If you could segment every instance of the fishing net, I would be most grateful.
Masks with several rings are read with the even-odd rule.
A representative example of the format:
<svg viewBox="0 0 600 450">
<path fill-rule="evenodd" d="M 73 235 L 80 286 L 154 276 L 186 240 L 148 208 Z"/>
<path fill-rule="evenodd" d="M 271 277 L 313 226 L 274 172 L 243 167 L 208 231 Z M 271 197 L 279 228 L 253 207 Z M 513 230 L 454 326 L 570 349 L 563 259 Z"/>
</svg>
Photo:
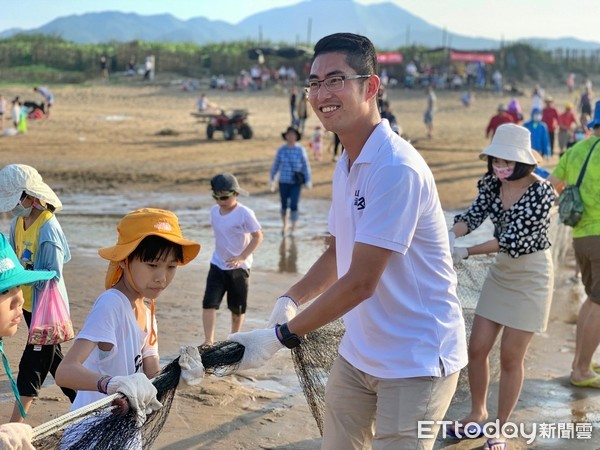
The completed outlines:
<svg viewBox="0 0 600 450">
<path fill-rule="evenodd" d="M 292 349 L 292 358 L 297 375 L 311 413 L 322 436 L 325 393 L 325 386 L 333 363 L 338 353 L 338 347 L 345 330 L 343 322 L 338 320 L 308 334 L 304 338 L 301 345 Z M 458 278 L 458 286 L 457 291 L 459 299 L 463 307 L 463 313 L 468 341 L 473 321 L 475 308 L 483 282 L 487 273 L 488 267 L 494 260 L 490 255 L 465 260 L 455 268 Z M 452 402 L 462 401 L 468 397 L 469 393 L 468 375 L 466 368 L 461 371 L 456 392 Z M 490 354 L 490 380 L 497 380 L 499 373 L 499 345 L 497 341 Z"/>
<path fill-rule="evenodd" d="M 178 357 L 163 368 L 161 373 L 152 381 L 158 392 L 157 397 L 164 407 L 149 415 L 142 427 L 138 427 L 132 410 L 123 416 L 112 414 L 113 404 L 124 398 L 119 394 L 115 394 L 46 423 L 34 429 L 34 445 L 37 450 L 66 449 L 74 449 L 88 450 L 150 448 L 162 429 L 167 419 L 179 381 L 181 370 L 178 363 Z M 206 374 L 224 376 L 235 372 L 244 353 L 244 348 L 241 344 L 225 341 L 216 344 L 213 348 L 207 349 L 199 348 Z"/>
</svg>

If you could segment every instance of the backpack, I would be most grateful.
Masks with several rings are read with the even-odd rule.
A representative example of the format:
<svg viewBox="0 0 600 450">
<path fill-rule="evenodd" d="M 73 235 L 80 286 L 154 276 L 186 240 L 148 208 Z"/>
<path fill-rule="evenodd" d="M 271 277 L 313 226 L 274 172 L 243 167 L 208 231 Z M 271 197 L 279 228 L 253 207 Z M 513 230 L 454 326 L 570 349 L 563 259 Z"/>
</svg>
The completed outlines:
<svg viewBox="0 0 600 450">
<path fill-rule="evenodd" d="M 584 210 L 584 206 L 579 187 L 580 186 L 592 152 L 600 140 L 599 138 L 591 148 L 583 165 L 576 184 L 566 187 L 559 197 L 559 218 L 562 224 L 573 227 L 580 221 Z"/>
</svg>

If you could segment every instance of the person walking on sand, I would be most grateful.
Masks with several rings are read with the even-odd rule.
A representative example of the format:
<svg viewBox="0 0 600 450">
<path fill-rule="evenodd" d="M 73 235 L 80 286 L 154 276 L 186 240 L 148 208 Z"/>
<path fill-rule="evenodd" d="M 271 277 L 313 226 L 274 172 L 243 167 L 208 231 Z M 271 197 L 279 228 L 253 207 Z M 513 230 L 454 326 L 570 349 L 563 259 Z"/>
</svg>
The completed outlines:
<svg viewBox="0 0 600 450">
<path fill-rule="evenodd" d="M 50 111 L 54 103 L 54 97 L 52 93 L 45 87 L 39 87 L 37 86 L 32 89 L 36 92 L 39 92 L 44 98 L 44 107 L 45 105 L 44 111 L 47 118 L 50 116 Z"/>
<path fill-rule="evenodd" d="M 118 239 L 114 246 L 97 250 L 100 256 L 109 261 L 105 282 L 105 291 L 97 298 L 72 346 L 59 367 L 56 376 L 57 384 L 77 390 L 77 396 L 71 410 L 82 408 L 111 394 L 120 393 L 127 397 L 127 402 L 119 402 L 112 413 L 125 414 L 131 407 L 138 427 L 144 423 L 148 414 L 161 408 L 162 404 L 157 399 L 157 390 L 150 380 L 160 372 L 157 323 L 154 313 L 154 301 L 171 283 L 179 266 L 187 264 L 195 258 L 200 250 L 200 244 L 184 238 L 178 223 L 177 216 L 170 211 L 151 208 L 146 208 L 127 213 L 117 225 Z M 201 384 L 204 374 L 204 370 L 197 346 L 181 346 L 179 364 L 181 368 L 179 387 Z M 81 426 L 81 421 L 72 428 L 67 428 L 62 437 L 62 448 L 77 448 Z M 92 422 L 98 419 L 92 415 L 87 421 Z M 149 308 L 145 302 L 147 298 L 150 302 Z"/>
<path fill-rule="evenodd" d="M 48 281 L 56 276 L 56 272 L 47 270 L 37 271 L 24 269 L 18 259 L 5 236 L 0 232 L 0 352 L 2 356 L 4 368 L 16 398 L 17 405 L 21 405 L 20 397 L 3 348 L 3 337 L 9 337 L 14 336 L 23 315 L 22 307 L 24 302 L 22 286 Z M 0 425 L 0 448 L 14 450 L 34 450 L 32 443 L 33 431 L 30 425 L 22 423 L 9 423 Z"/>
<path fill-rule="evenodd" d="M 302 136 L 304 132 L 305 124 L 308 117 L 308 105 L 307 96 L 305 92 L 301 91 L 299 96 L 297 112 L 298 118 L 298 130 Z"/>
<path fill-rule="evenodd" d="M 225 294 L 227 294 L 227 304 L 231 314 L 231 333 L 240 332 L 244 320 L 247 304 L 250 274 L 254 253 L 263 240 L 263 233 L 254 212 L 249 208 L 238 202 L 238 195 L 248 195 L 247 191 L 241 189 L 235 176 L 229 173 L 223 173 L 211 178 L 212 195 L 217 203 L 210 211 L 210 221 L 215 237 L 215 249 L 211 258 L 203 302 L 203 324 L 205 339 L 203 346 L 212 347 L 215 340 L 215 327 L 217 312 Z"/>
<path fill-rule="evenodd" d="M 586 160 L 587 164 L 583 178 L 579 187 L 583 206 L 583 213 L 580 220 L 573 228 L 573 242 L 577 264 L 580 270 L 587 297 L 580 309 L 577 320 L 575 352 L 570 380 L 571 384 L 578 387 L 600 388 L 600 364 L 594 362 L 593 357 L 600 344 L 600 206 L 600 194 L 600 100 L 595 105 L 594 119 L 586 125 L 593 130 L 592 136 L 575 144 L 562 156 L 549 179 L 560 194 L 567 187 L 576 184 Z"/>
<path fill-rule="evenodd" d="M 507 113 L 505 108 L 503 104 L 499 104 L 497 109 L 497 113 L 491 117 L 487 127 L 485 134 L 486 138 L 491 137 L 495 134 L 496 129 L 501 125 L 507 123 L 513 123 L 513 117 Z"/>
<path fill-rule="evenodd" d="M 301 137 L 299 131 L 293 127 L 288 127 L 285 132 L 280 135 L 287 142 L 278 149 L 270 172 L 270 189 L 273 193 L 275 189 L 275 178 L 279 173 L 279 188 L 281 204 L 282 230 L 282 235 L 286 235 L 288 231 L 288 219 L 287 210 L 290 209 L 289 221 L 291 221 L 290 233 L 294 234 L 299 214 L 298 209 L 302 185 L 310 189 L 312 185 L 310 166 L 306 150 L 301 145 L 297 143 Z"/>
<path fill-rule="evenodd" d="M 467 362 L 465 327 L 456 293 L 456 274 L 453 269 L 446 223 L 432 173 L 416 149 L 392 131 L 388 121 L 381 119 L 377 104 L 379 82 L 376 49 L 367 37 L 349 33 L 337 33 L 323 38 L 316 44 L 308 82 L 309 102 L 324 128 L 339 135 L 345 149 L 336 166 L 333 178 L 333 198 L 329 216 L 329 246 L 303 277 L 277 300 L 268 324 L 268 329 L 233 334 L 228 339 L 242 343 L 246 348 L 239 370 L 261 366 L 280 349 L 299 345 L 304 335 L 343 316 L 346 330 L 329 376 L 326 390 L 322 450 L 376 448 L 402 449 L 407 448 L 432 449 L 439 426 L 434 425 L 430 436 L 418 436 L 418 421 L 430 420 L 435 424 L 444 417 L 456 388 L 459 371 Z M 313 300 L 311 304 L 296 315 L 297 306 Z"/>
<path fill-rule="evenodd" d="M 558 138 L 559 151 L 561 156 L 565 151 L 570 140 L 573 134 L 575 127 L 580 126 L 573 112 L 573 104 L 568 102 L 565 106 L 565 111 L 559 115 L 558 120 L 559 131 Z"/>
<path fill-rule="evenodd" d="M 494 227 L 494 238 L 470 247 L 453 247 L 453 260 L 456 265 L 473 255 L 496 254 L 495 261 L 490 267 L 482 288 L 475 312 L 468 350 L 469 356 L 468 375 L 471 397 L 471 411 L 459 421 L 460 426 L 449 430 L 455 437 L 462 438 L 466 431 L 478 437 L 482 435 L 483 424 L 488 418 L 486 403 L 489 384 L 489 353 L 501 332 L 499 397 L 497 417 L 500 428 L 508 421 L 517 403 L 524 378 L 524 358 L 533 334 L 545 331 L 549 317 L 553 288 L 553 269 L 548 232 L 550 224 L 550 211 L 555 201 L 555 193 L 551 184 L 532 173 L 538 164 L 531 148 L 529 132 L 526 128 L 513 124 L 504 124 L 498 128 L 490 145 L 481 152 L 480 158 L 487 162 L 487 172 L 478 182 L 479 195 L 467 211 L 454 217 L 451 241 L 473 232 L 489 217 Z M 486 441 L 485 450 L 506 449 L 505 437 L 499 435 Z"/>
<path fill-rule="evenodd" d="M 427 104 L 423 119 L 427 130 L 427 138 L 431 138 L 433 135 L 433 120 L 436 110 L 437 97 L 436 97 L 433 86 L 429 85 L 426 89 L 426 96 Z"/>
<path fill-rule="evenodd" d="M 323 133 L 320 125 L 316 125 L 314 132 L 311 137 L 309 144 L 312 150 L 315 161 L 321 161 L 322 159 Z"/>
<path fill-rule="evenodd" d="M 542 112 L 540 109 L 534 108 L 531 115 L 531 120 L 522 125 L 530 132 L 531 144 L 531 148 L 539 153 L 545 160 L 549 160 L 551 155 L 551 150 L 548 129 L 546 125 L 542 120 Z"/>
<path fill-rule="evenodd" d="M 291 87 L 291 92 L 289 100 L 290 104 L 290 110 L 291 120 L 290 124 L 292 127 L 299 128 L 299 119 L 297 111 L 297 104 L 298 90 L 296 86 Z"/>
<path fill-rule="evenodd" d="M 4 131 L 5 116 L 7 105 L 6 101 L 3 95 L 1 93 L 0 95 L 0 131 Z"/>
<path fill-rule="evenodd" d="M 550 156 L 553 156 L 554 152 L 555 131 L 558 126 L 559 113 L 558 112 L 554 105 L 554 99 L 551 97 L 544 98 L 545 106 L 542 111 L 542 120 L 547 126 L 550 148 Z"/>
<path fill-rule="evenodd" d="M 43 180 L 41 175 L 32 167 L 20 164 L 10 164 L 0 170 L 0 212 L 11 212 L 14 217 L 10 227 L 9 241 L 19 259 L 21 265 L 27 270 L 46 270 L 56 272 L 54 279 L 68 310 L 69 301 L 63 274 L 63 267 L 71 258 L 70 250 L 65 236 L 55 214 L 62 209 L 62 203 L 54 192 Z M 60 344 L 52 345 L 38 345 L 26 344 L 19 365 L 17 385 L 22 405 L 15 403 L 10 422 L 22 422 L 38 394 L 49 372 L 53 377 L 63 357 Z M 44 299 L 43 295 L 46 282 L 38 282 L 33 285 L 22 287 L 24 300 L 23 313 L 27 326 L 31 328 L 31 322 L 37 308 Z M 76 394 L 74 390 L 62 388 L 63 393 L 73 402 Z"/>
</svg>

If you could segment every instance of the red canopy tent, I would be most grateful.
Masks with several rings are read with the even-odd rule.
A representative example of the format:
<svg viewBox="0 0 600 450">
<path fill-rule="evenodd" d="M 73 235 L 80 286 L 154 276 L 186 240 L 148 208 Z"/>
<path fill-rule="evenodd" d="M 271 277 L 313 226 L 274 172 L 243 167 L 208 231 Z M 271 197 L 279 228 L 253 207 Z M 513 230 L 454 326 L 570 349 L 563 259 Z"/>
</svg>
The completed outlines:
<svg viewBox="0 0 600 450">
<path fill-rule="evenodd" d="M 378 53 L 377 56 L 377 62 L 380 64 L 402 64 L 403 60 L 403 56 L 401 53 L 397 52 L 393 52 L 389 53 Z"/>
<path fill-rule="evenodd" d="M 465 62 L 479 62 L 489 64 L 493 64 L 495 61 L 495 55 L 491 52 L 482 52 L 468 51 L 464 51 L 450 50 L 450 61 Z"/>
</svg>

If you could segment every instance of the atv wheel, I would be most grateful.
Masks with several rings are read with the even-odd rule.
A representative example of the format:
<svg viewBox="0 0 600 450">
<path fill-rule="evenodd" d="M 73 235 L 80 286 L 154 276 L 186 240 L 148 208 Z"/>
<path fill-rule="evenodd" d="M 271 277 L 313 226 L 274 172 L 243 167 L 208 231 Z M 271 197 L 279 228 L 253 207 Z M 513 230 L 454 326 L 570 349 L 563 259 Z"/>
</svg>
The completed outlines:
<svg viewBox="0 0 600 450">
<path fill-rule="evenodd" d="M 242 135 L 243 139 L 251 139 L 253 135 L 253 131 L 251 127 L 249 125 L 245 124 L 241 127 L 240 131 L 241 135 Z"/>
<path fill-rule="evenodd" d="M 206 131 L 207 137 L 209 140 L 212 139 L 214 134 L 215 128 L 212 124 L 209 124 L 207 127 Z"/>
<path fill-rule="evenodd" d="M 225 125 L 223 129 L 223 135 L 225 140 L 232 140 L 234 137 L 234 130 L 232 125 Z"/>
</svg>

